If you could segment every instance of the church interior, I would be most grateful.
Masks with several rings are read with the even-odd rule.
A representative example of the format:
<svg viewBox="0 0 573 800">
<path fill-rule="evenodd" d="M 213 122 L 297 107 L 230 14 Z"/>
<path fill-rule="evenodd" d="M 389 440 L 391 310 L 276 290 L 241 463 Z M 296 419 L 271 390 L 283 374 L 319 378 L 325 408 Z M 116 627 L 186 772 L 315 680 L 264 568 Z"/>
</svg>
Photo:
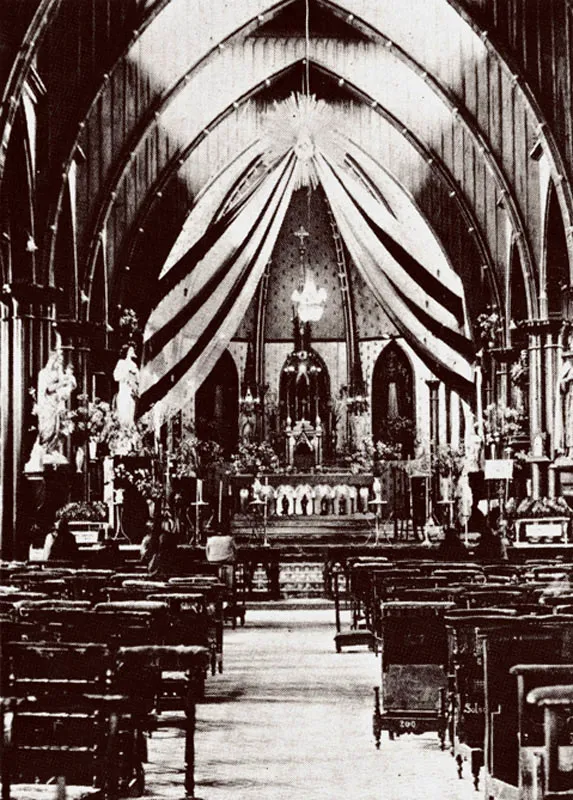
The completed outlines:
<svg viewBox="0 0 573 800">
<path fill-rule="evenodd" d="M 573 798 L 573 558 L 573 8 L 569 0 L 31 0 L 0 0 L 0 705 L 4 734 L 0 755 L 2 798 L 188 798 L 264 800 L 287 797 L 403 800 L 419 785 L 436 799 L 549 800 Z"/>
</svg>

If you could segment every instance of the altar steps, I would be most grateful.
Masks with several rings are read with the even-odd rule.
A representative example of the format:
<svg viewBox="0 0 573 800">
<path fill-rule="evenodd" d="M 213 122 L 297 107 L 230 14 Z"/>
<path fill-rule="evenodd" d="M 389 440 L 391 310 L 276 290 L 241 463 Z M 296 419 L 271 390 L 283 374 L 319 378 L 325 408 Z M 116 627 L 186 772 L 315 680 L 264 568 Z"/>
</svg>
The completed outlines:
<svg viewBox="0 0 573 800">
<path fill-rule="evenodd" d="M 266 526 L 266 537 L 268 544 L 280 546 L 295 545 L 345 545 L 362 544 L 374 535 L 374 520 L 371 514 L 354 514 L 341 516 L 318 516 L 274 517 L 268 520 Z M 238 544 L 247 545 L 264 538 L 263 522 L 243 515 L 235 515 L 232 521 L 232 532 Z"/>
</svg>

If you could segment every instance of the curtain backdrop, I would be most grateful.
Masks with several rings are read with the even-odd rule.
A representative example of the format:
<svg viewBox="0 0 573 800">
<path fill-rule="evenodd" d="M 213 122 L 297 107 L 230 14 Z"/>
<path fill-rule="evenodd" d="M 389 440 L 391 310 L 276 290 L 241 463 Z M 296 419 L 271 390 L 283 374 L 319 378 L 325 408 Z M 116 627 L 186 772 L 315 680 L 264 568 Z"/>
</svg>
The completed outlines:
<svg viewBox="0 0 573 800">
<path fill-rule="evenodd" d="M 462 283 L 418 209 L 380 165 L 346 137 L 329 130 L 321 149 L 319 134 L 311 141 L 299 118 L 294 143 L 284 145 L 278 154 L 275 141 L 270 164 L 265 162 L 265 139 L 258 140 L 217 176 L 197 200 L 161 272 L 158 288 L 159 301 L 151 314 L 145 330 L 139 415 L 147 413 L 156 402 L 168 416 L 186 405 L 227 348 L 251 302 L 273 250 L 295 188 L 306 182 L 321 184 L 353 262 L 376 299 L 408 343 L 436 375 L 469 401 L 474 393 L 473 346 L 468 331 Z M 289 115 L 299 107 L 291 103 Z"/>
</svg>

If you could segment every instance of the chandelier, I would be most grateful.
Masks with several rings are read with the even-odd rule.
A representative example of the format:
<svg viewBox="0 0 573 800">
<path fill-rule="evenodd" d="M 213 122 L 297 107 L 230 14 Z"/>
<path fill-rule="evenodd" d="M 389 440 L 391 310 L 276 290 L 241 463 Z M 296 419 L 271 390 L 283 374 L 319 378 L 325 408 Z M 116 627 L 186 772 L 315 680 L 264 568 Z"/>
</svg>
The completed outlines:
<svg viewBox="0 0 573 800">
<path fill-rule="evenodd" d="M 315 281 L 310 271 L 307 269 L 305 256 L 306 250 L 304 243 L 304 239 L 309 236 L 308 232 L 302 226 L 294 235 L 299 238 L 300 244 L 301 282 L 300 288 L 296 289 L 291 295 L 291 299 L 294 306 L 299 320 L 303 323 L 319 321 L 323 314 L 325 305 L 327 298 L 327 291 L 323 288 L 317 288 Z"/>
</svg>

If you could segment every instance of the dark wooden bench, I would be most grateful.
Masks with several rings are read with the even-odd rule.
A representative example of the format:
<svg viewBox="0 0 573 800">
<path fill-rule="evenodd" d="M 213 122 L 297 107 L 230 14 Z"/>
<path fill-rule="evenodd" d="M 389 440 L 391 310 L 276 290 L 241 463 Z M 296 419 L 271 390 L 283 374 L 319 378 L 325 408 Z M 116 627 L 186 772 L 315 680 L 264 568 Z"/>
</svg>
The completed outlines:
<svg viewBox="0 0 573 800">
<path fill-rule="evenodd" d="M 536 771 L 532 778 L 530 793 L 531 800 L 573 800 L 573 773 L 572 756 L 573 732 L 572 728 L 573 712 L 573 685 L 569 683 L 538 687 L 529 692 L 527 699 L 528 703 L 539 708 L 544 714 L 543 735 L 543 750 L 537 757 Z"/>
</svg>

